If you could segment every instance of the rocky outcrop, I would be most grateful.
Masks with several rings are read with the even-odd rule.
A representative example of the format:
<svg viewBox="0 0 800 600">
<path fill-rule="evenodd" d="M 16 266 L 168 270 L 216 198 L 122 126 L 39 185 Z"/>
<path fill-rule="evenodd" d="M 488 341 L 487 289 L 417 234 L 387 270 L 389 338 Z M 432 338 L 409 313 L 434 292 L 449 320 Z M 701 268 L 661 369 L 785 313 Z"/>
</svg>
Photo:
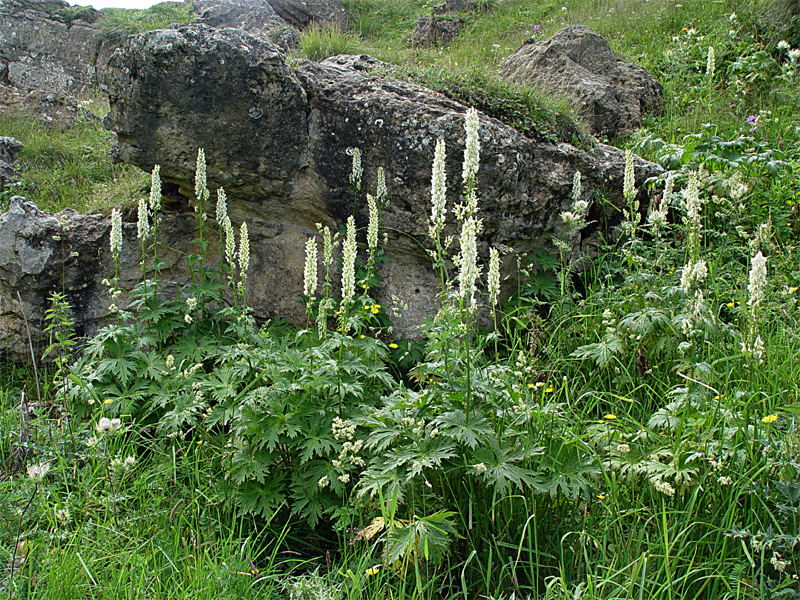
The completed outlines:
<svg viewBox="0 0 800 600">
<path fill-rule="evenodd" d="M 97 30 L 94 24 L 100 14 L 92 8 L 70 7 L 68 3 L 60 0 L 3 0 L 0 7 L 0 83 L 15 86 L 24 90 L 39 89 L 56 93 L 75 92 L 91 86 L 95 81 L 95 64 L 97 45 Z"/>
<path fill-rule="evenodd" d="M 205 148 L 210 188 L 225 187 L 233 221 L 247 220 L 254 239 L 250 298 L 257 314 L 301 320 L 305 313 L 297 300 L 302 286 L 302 241 L 316 232 L 316 222 L 337 229 L 353 211 L 349 148 L 361 148 L 365 170 L 364 190 L 375 190 L 377 166 L 386 168 L 389 195 L 382 219 L 390 238 L 381 299 L 387 302 L 393 294 L 410 307 L 404 333 L 411 333 L 423 314 L 429 314 L 437 286 L 420 245 L 426 242 L 428 228 L 430 169 L 436 138 L 445 139 L 448 149 L 448 181 L 459 183 L 465 107 L 421 86 L 399 81 L 387 81 L 374 74 L 379 63 L 368 57 L 339 57 L 318 63 L 297 60 L 295 69 L 288 68 L 277 48 L 268 41 L 236 31 L 193 26 L 132 37 L 110 60 L 107 82 L 111 108 L 105 124 L 118 134 L 115 158 L 148 170 L 160 163 L 162 177 L 191 197 L 196 148 Z M 480 247 L 484 253 L 490 244 L 522 252 L 544 243 L 563 226 L 558 213 L 568 207 L 573 175 L 579 169 L 584 175 L 583 197 L 592 205 L 590 216 L 595 228 L 613 223 L 619 212 L 594 203 L 597 197 L 622 205 L 623 152 L 600 144 L 589 153 L 565 144 L 537 143 L 495 120 L 481 115 L 482 162 L 478 180 L 484 231 Z M 659 168 L 638 160 L 636 179 L 640 183 Z M 363 195 L 356 210 L 359 227 L 367 225 Z M 588 230 L 582 239 L 574 239 L 576 249 L 587 249 L 592 233 Z M 459 200 L 455 188 L 449 194 L 450 206 Z M 451 221 L 448 233 L 456 233 Z"/>
<path fill-rule="evenodd" d="M 33 204 L 18 196 L 13 196 L 8 212 L 0 216 L 0 339 L 4 340 L 3 357 L 27 360 L 30 355 L 29 343 L 33 343 L 39 357 L 46 341 L 42 332 L 45 326 L 44 318 L 52 293 L 63 293 L 70 304 L 76 332 L 79 336 L 94 334 L 110 318 L 109 307 L 112 303 L 102 279 L 111 279 L 115 276 L 114 263 L 109 250 L 110 219 L 102 215 L 83 215 L 69 208 L 55 215 L 40 211 Z M 192 215 L 170 214 L 159 223 L 159 240 L 171 249 L 164 254 L 164 283 L 172 294 L 189 279 L 185 256 L 190 252 L 198 252 L 189 241 L 194 239 L 195 221 Z M 120 257 L 118 273 L 121 287 L 129 291 L 141 278 L 140 257 L 136 223 L 125 223 L 123 229 L 124 243 Z"/>
<path fill-rule="evenodd" d="M 473 11 L 477 10 L 477 6 L 474 0 L 446 0 L 443 4 L 435 6 L 431 9 L 432 14 L 439 15 L 460 11 Z"/>
<path fill-rule="evenodd" d="M 272 7 L 268 0 L 199 0 L 194 3 L 193 8 L 198 22 L 217 28 L 236 28 L 254 35 L 265 35 L 282 48 L 286 49 L 297 46 L 299 39 L 299 31 L 278 15 Z"/>
<path fill-rule="evenodd" d="M 572 103 L 576 113 L 582 116 L 594 133 L 612 138 L 629 133 L 641 125 L 642 114 L 659 110 L 663 87 L 641 66 L 622 61 L 615 56 L 606 40 L 587 27 L 579 24 L 563 29 L 547 40 L 540 41 L 530 38 L 518 50 L 503 61 L 499 71 L 501 76 L 520 85 L 529 86 L 566 98 Z"/>
<path fill-rule="evenodd" d="M 457 18 L 447 18 L 430 15 L 430 16 L 425 15 L 418 18 L 416 22 L 415 29 L 411 36 L 410 42 L 412 46 L 427 47 L 440 47 L 447 46 L 451 41 L 457 37 L 461 30 L 462 26 L 461 20 Z"/>
<path fill-rule="evenodd" d="M 7 181 L 19 181 L 20 177 L 19 172 L 11 166 L 15 159 L 17 154 L 22 150 L 23 146 L 22 142 L 12 137 L 4 136 L 0 138 L 0 191 L 3 190 Z"/>
<path fill-rule="evenodd" d="M 301 30 L 313 23 L 325 23 L 344 28 L 347 24 L 347 13 L 342 0 L 268 0 L 272 7 L 278 15 L 288 23 Z"/>
</svg>

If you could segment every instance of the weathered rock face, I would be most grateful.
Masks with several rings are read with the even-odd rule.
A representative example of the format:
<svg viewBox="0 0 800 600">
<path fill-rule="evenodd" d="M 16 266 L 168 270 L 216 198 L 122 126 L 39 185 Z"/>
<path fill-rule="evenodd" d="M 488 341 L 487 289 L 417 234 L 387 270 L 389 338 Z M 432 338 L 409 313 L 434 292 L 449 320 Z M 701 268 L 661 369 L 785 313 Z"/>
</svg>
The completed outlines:
<svg viewBox="0 0 800 600">
<path fill-rule="evenodd" d="M 23 146 L 22 142 L 12 137 L 4 136 L 0 138 L 0 191 L 2 191 L 7 181 L 18 181 L 21 176 L 11 165 L 14 161 L 18 152 L 22 150 Z"/>
<path fill-rule="evenodd" d="M 659 110 L 663 87 L 642 67 L 619 60 L 614 54 L 606 40 L 587 27 L 580 25 L 574 25 L 561 30 L 549 39 L 539 42 L 532 38 L 526 41 L 523 46 L 501 63 L 499 75 L 518 84 L 534 87 L 568 98 L 573 104 L 575 111 L 583 116 L 596 134 L 612 137 L 628 133 L 640 126 L 643 113 Z"/>
<path fill-rule="evenodd" d="M 102 280 L 114 278 L 114 265 L 109 249 L 110 218 L 100 215 L 83 215 L 69 209 L 55 215 L 39 211 L 33 204 L 16 195 L 11 200 L 9 211 L 0 216 L 0 337 L 4 342 L 3 357 L 27 360 L 30 356 L 28 332 L 39 357 L 46 341 L 42 332 L 45 326 L 44 316 L 52 293 L 63 293 L 71 305 L 77 335 L 93 335 L 110 317 L 108 308 L 112 301 Z M 189 278 L 185 260 L 186 252 L 196 252 L 189 242 L 193 237 L 195 222 L 191 215 L 172 214 L 159 224 L 159 239 L 172 249 L 164 255 L 166 267 L 164 281 L 172 293 Z M 120 256 L 119 273 L 121 287 L 129 291 L 141 278 L 136 224 L 128 223 L 123 226 L 124 245 Z"/>
<path fill-rule="evenodd" d="M 351 164 L 347 148 L 360 147 L 365 168 L 364 190 L 375 190 L 377 166 L 385 167 L 389 200 L 382 219 L 389 237 L 384 282 L 379 298 L 388 305 L 393 294 L 409 307 L 399 333 L 412 336 L 423 315 L 430 315 L 437 287 L 422 245 L 427 244 L 432 156 L 437 137 L 446 140 L 448 151 L 449 206 L 458 201 L 464 136 L 464 106 L 420 86 L 400 81 L 388 81 L 370 73 L 380 63 L 368 57 L 338 57 L 318 63 L 300 61 L 294 70 L 287 66 L 277 48 L 266 39 L 251 37 L 239 31 L 193 26 L 132 37 L 110 60 L 106 82 L 112 107 L 105 124 L 118 134 L 116 157 L 147 170 L 160 163 L 162 179 L 178 185 L 185 195 L 191 196 L 197 147 L 205 147 L 210 188 L 224 186 L 229 198 L 229 212 L 235 222 L 246 220 L 253 238 L 249 299 L 258 316 L 280 315 L 301 322 L 305 314 L 298 299 L 302 289 L 303 242 L 316 231 L 316 222 L 337 229 L 353 211 L 353 193 L 348 180 Z M 559 213 L 569 207 L 573 174 L 579 169 L 583 175 L 583 198 L 590 203 L 594 230 L 618 220 L 618 212 L 594 202 L 597 197 L 621 206 L 624 153 L 598 144 L 590 154 L 565 144 L 536 143 L 496 120 L 480 116 L 481 160 L 479 175 L 480 214 L 484 225 L 479 251 L 487 253 L 489 244 L 521 252 L 548 243 L 549 236 L 563 229 Z M 637 183 L 658 171 L 657 166 L 636 160 Z M 594 233 L 590 229 L 573 242 L 577 251 L 588 249 Z M 362 194 L 356 212 L 358 227 L 365 227 L 367 216 Z M 457 233 L 451 214 L 447 234 Z M 516 263 L 514 257 L 507 257 L 508 270 Z"/>
<path fill-rule="evenodd" d="M 274 42 L 284 48 L 296 46 L 299 39 L 299 31 L 278 15 L 267 0 L 197 0 L 193 6 L 198 22 L 217 28 L 233 28 L 240 29 L 253 35 L 266 35 Z"/>
<path fill-rule="evenodd" d="M 94 84 L 97 44 L 97 31 L 93 24 L 100 14 L 92 8 L 73 9 L 65 2 L 58 0 L 1 0 L 0 5 L 0 83 L 12 85 L 25 90 L 38 89 L 58 93 L 75 92 Z"/>
<path fill-rule="evenodd" d="M 458 11 L 473 11 L 477 10 L 477 6 L 473 0 L 446 0 L 442 5 L 434 6 L 431 10 L 432 14 L 436 15 L 440 15 Z"/>
<path fill-rule="evenodd" d="M 442 46 L 446 46 L 460 33 L 462 26 L 461 20 L 457 18 L 446 18 L 434 16 L 421 16 L 417 19 L 415 28 L 410 41 L 413 46 L 427 47 Z"/>
<path fill-rule="evenodd" d="M 278 15 L 287 22 L 301 30 L 312 23 L 328 23 L 343 27 L 347 25 L 347 13 L 342 0 L 268 0 L 272 7 Z"/>
</svg>

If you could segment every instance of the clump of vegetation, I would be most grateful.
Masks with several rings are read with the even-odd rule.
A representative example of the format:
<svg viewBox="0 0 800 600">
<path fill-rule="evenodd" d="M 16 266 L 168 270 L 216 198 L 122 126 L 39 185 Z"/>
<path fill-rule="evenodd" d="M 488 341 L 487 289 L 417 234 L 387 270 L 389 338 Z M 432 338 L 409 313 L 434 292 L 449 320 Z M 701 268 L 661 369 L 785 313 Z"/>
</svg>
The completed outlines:
<svg viewBox="0 0 800 600">
<path fill-rule="evenodd" d="M 168 28 L 173 25 L 181 25 L 190 23 L 193 19 L 192 4 L 184 2 L 165 1 L 145 9 L 131 9 L 109 8 L 102 10 L 99 24 L 105 38 L 114 43 L 120 43 L 127 35 Z"/>
<path fill-rule="evenodd" d="M 300 36 L 299 49 L 302 56 L 310 60 L 319 61 L 329 57 L 341 54 L 357 54 L 361 46 L 358 37 L 351 32 L 345 30 L 338 26 L 313 22 L 309 27 L 305 28 Z"/>
<path fill-rule="evenodd" d="M 299 330 L 279 322 L 258 328 L 247 309 L 247 226 L 235 232 L 219 192 L 214 216 L 224 243 L 216 267 L 206 254 L 188 257 L 195 278 L 172 300 L 160 294 L 159 185 L 154 173 L 150 199 L 138 203 L 142 279 L 129 304 L 121 304 L 117 280 L 107 281 L 116 321 L 77 350 L 64 300 L 54 296 L 48 318 L 50 368 L 37 393 L 33 376 L 9 377 L 0 394 L 2 492 L 13 501 L 0 504 L 0 585 L 30 597 L 129 597 L 131 580 L 153 596 L 191 589 L 196 596 L 323 598 L 405 597 L 646 598 L 791 598 L 800 595 L 798 417 L 800 267 L 796 245 L 800 199 L 797 46 L 760 21 L 761 6 L 651 3 L 636 7 L 579 2 L 563 10 L 519 1 L 493 2 L 490 15 L 507 23 L 535 19 L 547 30 L 581 19 L 650 66 L 665 84 L 665 110 L 625 144 L 664 166 L 664 174 L 647 183 L 653 204 L 639 207 L 628 154 L 623 224 L 579 273 L 571 257 L 574 240 L 589 218 L 591 202 L 575 172 L 571 207 L 559 216 L 565 228 L 552 246 L 519 258 L 523 270 L 516 293 L 504 303 L 498 295 L 501 262 L 518 259 L 495 250 L 478 257 L 480 154 L 474 112 L 467 113 L 464 148 L 436 145 L 428 245 L 441 283 L 440 306 L 417 346 L 389 336 L 390 312 L 375 300 L 381 211 L 390 164 L 373 193 L 364 193 L 371 212 L 367 231 L 357 231 L 351 219 L 340 236 L 324 228 L 307 243 L 304 294 L 309 322 Z M 408 50 L 406 68 L 458 89 L 445 67 L 486 52 L 468 26 L 458 54 Z M 445 206 L 443 161 L 450 152 L 465 153 L 460 206 Z M 209 201 L 203 156 L 198 159 L 198 238 L 204 241 Z M 467 76 L 465 99 L 507 106 L 474 90 L 495 85 L 482 75 Z M 355 150 L 350 181 L 358 202 L 365 165 Z M 387 55 L 402 34 L 375 22 Z M 482 331 L 475 316 L 479 304 L 491 310 L 496 327 Z M 383 7 L 407 16 L 428 6 L 391 1 Z M 342 245 L 341 281 L 330 276 L 335 245 Z M 451 246 L 440 236 L 445 219 L 460 232 Z M 116 209 L 112 251 L 122 250 Z M 536 127 L 528 113 L 512 117 Z M 651 35 L 660 26 L 671 35 Z"/>
<path fill-rule="evenodd" d="M 146 189 L 147 181 L 145 174 L 134 166 L 122 164 L 112 164 L 110 158 L 112 138 L 91 109 L 104 102 L 96 98 L 85 101 L 72 125 L 67 127 L 43 123 L 40 116 L 17 110 L 4 111 L 0 117 L 0 128 L 4 134 L 20 140 L 25 145 L 13 166 L 23 174 L 20 182 L 6 185 L 0 194 L 0 209 L 5 210 L 10 195 L 22 195 L 37 205 L 40 209 L 55 212 L 68 207 L 84 212 L 109 212 L 112 207 L 130 202 L 134 195 Z"/>
</svg>

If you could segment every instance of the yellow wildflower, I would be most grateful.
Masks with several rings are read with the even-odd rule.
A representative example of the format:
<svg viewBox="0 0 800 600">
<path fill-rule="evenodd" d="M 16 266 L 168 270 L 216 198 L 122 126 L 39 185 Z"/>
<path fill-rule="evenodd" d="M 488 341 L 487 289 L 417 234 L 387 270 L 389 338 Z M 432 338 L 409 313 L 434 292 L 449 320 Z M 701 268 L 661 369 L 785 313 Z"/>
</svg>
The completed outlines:
<svg viewBox="0 0 800 600">
<path fill-rule="evenodd" d="M 606 414 L 604 417 L 605 420 L 613 420 L 617 419 L 616 415 L 609 413 L 610 414 Z"/>
<path fill-rule="evenodd" d="M 397 349 L 399 346 L 395 343 L 391 343 L 387 346 L 392 349 Z"/>
<path fill-rule="evenodd" d="M 761 419 L 762 423 L 766 424 L 770 424 L 778 420 L 779 416 L 775 414 L 771 414 L 766 416 Z"/>
<path fill-rule="evenodd" d="M 103 403 L 106 404 L 110 404 L 112 403 L 112 399 L 108 398 L 106 399 L 105 399 Z"/>
<path fill-rule="evenodd" d="M 554 390 L 551 384 L 545 389 L 545 393 L 552 393 Z"/>
</svg>

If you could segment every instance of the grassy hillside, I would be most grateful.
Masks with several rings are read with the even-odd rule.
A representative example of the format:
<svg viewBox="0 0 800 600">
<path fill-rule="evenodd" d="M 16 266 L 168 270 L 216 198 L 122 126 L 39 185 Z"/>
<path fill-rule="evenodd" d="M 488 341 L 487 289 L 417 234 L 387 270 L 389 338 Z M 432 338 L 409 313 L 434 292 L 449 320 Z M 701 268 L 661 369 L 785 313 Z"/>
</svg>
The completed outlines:
<svg viewBox="0 0 800 600">
<path fill-rule="evenodd" d="M 298 331 L 280 322 L 257 328 L 246 309 L 243 232 L 221 229 L 232 248 L 219 272 L 205 266 L 174 301 L 159 297 L 153 281 L 142 282 L 133 304 L 119 308 L 119 320 L 78 351 L 64 300 L 54 296 L 48 319 L 52 343 L 38 373 L 7 363 L 0 392 L 0 552 L 0 592 L 19 598 L 290 598 L 780 599 L 800 598 L 800 463 L 798 378 L 800 374 L 798 225 L 800 193 L 800 30 L 791 4 L 588 0 L 552 4 L 506 0 L 479 1 L 482 11 L 463 14 L 465 32 L 449 49 L 419 50 L 405 44 L 416 20 L 432 3 L 412 0 L 349 0 L 353 27 L 348 33 L 313 29 L 304 34 L 300 53 L 318 58 L 340 51 L 364 52 L 403 66 L 395 76 L 415 78 L 526 129 L 564 139 L 587 140 L 561 104 L 496 81 L 497 64 L 534 33 L 543 40 L 564 25 L 583 22 L 608 38 L 615 52 L 648 68 L 665 86 L 664 108 L 631 138 L 614 141 L 662 164 L 669 172 L 651 183 L 655 205 L 639 208 L 630 189 L 623 226 L 580 271 L 558 238 L 555 255 L 540 250 L 520 259 L 524 271 L 514 295 L 495 305 L 497 254 L 474 266 L 469 239 L 481 212 L 445 215 L 461 224 L 462 237 L 446 250 L 435 219 L 431 224 L 432 265 L 442 280 L 441 306 L 419 343 L 391 338 L 391 311 L 374 300 L 380 247 L 356 260 L 354 232 L 342 232 L 344 284 L 306 268 L 308 327 Z M 3 114 L 0 133 L 26 141 L 21 189 L 43 207 L 119 207 L 148 194 L 141 173 L 104 162 L 107 135 L 89 118 L 69 131 L 43 131 L 26 116 Z M 492 332 L 476 325 L 471 286 L 477 272 L 475 297 L 494 306 Z M 578 178 L 575 205 L 561 217 L 575 232 L 586 225 Z M 156 220 L 157 202 L 139 209 L 142 225 Z M 80 203 L 56 185 L 58 180 L 76 181 Z M 155 265 L 157 249 L 145 235 L 145 261 Z M 480 177 L 468 168 L 465 198 Z M 313 245 L 326 265 L 330 254 Z"/>
</svg>

